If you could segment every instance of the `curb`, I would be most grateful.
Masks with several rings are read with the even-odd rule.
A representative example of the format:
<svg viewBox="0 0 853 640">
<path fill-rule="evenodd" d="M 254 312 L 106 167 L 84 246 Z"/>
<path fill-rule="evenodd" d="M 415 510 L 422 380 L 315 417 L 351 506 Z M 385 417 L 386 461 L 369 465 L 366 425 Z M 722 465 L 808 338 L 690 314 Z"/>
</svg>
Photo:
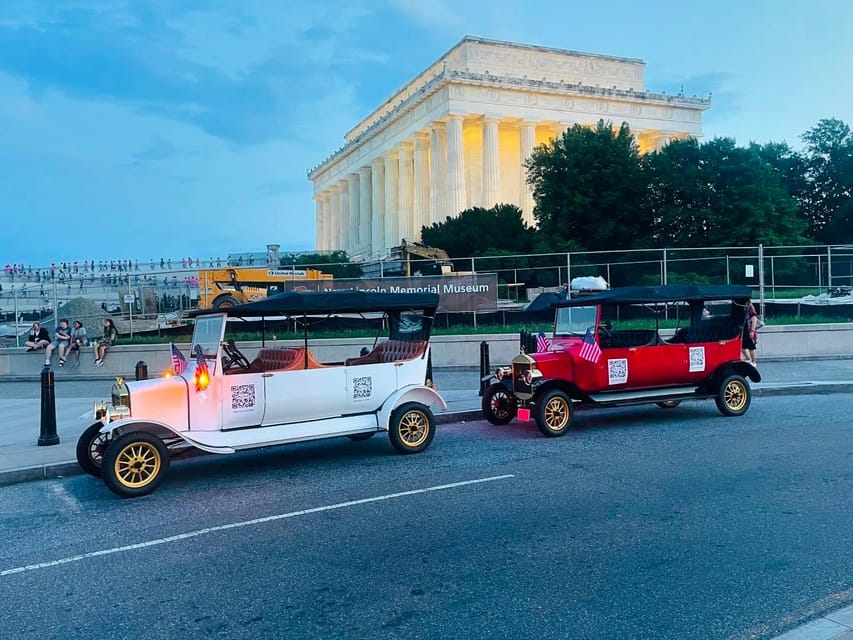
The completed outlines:
<svg viewBox="0 0 853 640">
<path fill-rule="evenodd" d="M 76 461 L 64 461 L 55 463 L 49 463 L 5 470 L 0 470 L 0 487 L 31 481 L 67 477 L 85 474 Z M 806 383 L 798 382 L 783 386 L 753 388 L 753 395 L 763 397 L 798 395 L 814 395 L 850 392 L 853 388 L 853 381 L 848 382 L 816 382 Z M 480 420 L 483 412 L 479 409 L 473 409 L 436 414 L 436 421 L 438 425 Z"/>
</svg>

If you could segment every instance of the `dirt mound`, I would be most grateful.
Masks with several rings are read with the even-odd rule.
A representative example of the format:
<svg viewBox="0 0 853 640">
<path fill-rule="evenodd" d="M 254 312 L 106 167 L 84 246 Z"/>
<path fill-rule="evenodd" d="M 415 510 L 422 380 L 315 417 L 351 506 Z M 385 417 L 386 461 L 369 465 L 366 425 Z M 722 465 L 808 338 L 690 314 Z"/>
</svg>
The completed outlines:
<svg viewBox="0 0 853 640">
<path fill-rule="evenodd" d="M 57 315 L 58 319 L 67 319 L 71 323 L 76 320 L 81 320 L 90 340 L 103 334 L 103 318 L 113 317 L 101 308 L 97 303 L 90 299 L 82 297 L 77 297 L 60 306 Z M 50 316 L 42 321 L 42 325 L 51 330 L 54 325 L 54 317 Z"/>
</svg>

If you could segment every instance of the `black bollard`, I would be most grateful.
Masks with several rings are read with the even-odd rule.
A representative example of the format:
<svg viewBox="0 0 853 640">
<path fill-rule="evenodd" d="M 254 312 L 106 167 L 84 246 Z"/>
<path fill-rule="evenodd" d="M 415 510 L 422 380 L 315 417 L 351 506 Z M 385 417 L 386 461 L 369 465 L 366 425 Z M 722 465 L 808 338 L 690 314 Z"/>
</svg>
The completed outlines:
<svg viewBox="0 0 853 640">
<path fill-rule="evenodd" d="M 485 341 L 481 341 L 480 346 L 480 375 L 479 394 L 481 397 L 485 393 L 485 389 L 489 386 L 489 380 L 485 378 L 491 373 L 489 349 L 489 344 Z"/>
<path fill-rule="evenodd" d="M 41 414 L 40 435 L 37 444 L 40 446 L 58 445 L 60 441 L 56 429 L 55 394 L 54 383 L 54 373 L 49 367 L 45 367 L 41 373 Z"/>
<path fill-rule="evenodd" d="M 148 367 L 146 362 L 140 360 L 136 363 L 135 370 L 135 378 L 137 381 L 142 380 L 148 380 Z"/>
</svg>

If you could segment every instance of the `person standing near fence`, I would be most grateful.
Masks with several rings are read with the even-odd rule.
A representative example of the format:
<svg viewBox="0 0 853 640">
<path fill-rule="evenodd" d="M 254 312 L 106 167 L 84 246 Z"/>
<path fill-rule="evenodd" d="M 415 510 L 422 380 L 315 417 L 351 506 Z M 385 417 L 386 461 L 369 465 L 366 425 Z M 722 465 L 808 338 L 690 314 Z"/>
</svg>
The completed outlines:
<svg viewBox="0 0 853 640">
<path fill-rule="evenodd" d="M 758 315 L 751 300 L 747 300 L 745 307 L 742 341 L 742 359 L 757 367 L 756 358 L 758 321 Z"/>
</svg>

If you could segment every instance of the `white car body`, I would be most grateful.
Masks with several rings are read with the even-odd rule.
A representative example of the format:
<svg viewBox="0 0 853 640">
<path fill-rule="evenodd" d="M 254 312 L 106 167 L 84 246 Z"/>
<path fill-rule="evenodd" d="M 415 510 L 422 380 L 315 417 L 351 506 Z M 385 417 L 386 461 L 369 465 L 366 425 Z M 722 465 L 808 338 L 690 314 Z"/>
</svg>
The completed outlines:
<svg viewBox="0 0 853 640">
<path fill-rule="evenodd" d="M 225 454 L 237 451 L 342 436 L 360 439 L 381 431 L 388 431 L 394 409 L 415 402 L 434 429 L 430 406 L 447 407 L 428 379 L 430 351 L 428 340 L 413 341 L 391 340 L 379 343 L 370 357 L 352 358 L 342 363 L 319 363 L 307 347 L 301 348 L 263 349 L 252 364 L 243 357 L 244 368 L 234 367 L 236 346 L 224 342 L 227 311 L 197 316 L 192 345 L 196 356 L 187 356 L 185 370 L 178 375 L 155 379 L 117 383 L 113 391 L 113 402 L 96 407 L 96 417 L 103 425 L 96 429 L 93 424 L 78 444 L 78 461 L 89 474 L 100 475 L 85 462 L 87 446 L 90 454 L 89 462 L 99 466 L 111 444 L 126 434 L 147 433 L 157 437 L 170 453 L 190 446 L 210 453 Z M 285 368 L 271 368 L 263 362 L 265 358 L 289 363 Z M 395 356 L 391 344 L 405 347 L 406 357 Z M 401 450 L 392 437 L 392 443 L 401 453 L 417 452 L 430 443 L 411 451 Z"/>
</svg>

